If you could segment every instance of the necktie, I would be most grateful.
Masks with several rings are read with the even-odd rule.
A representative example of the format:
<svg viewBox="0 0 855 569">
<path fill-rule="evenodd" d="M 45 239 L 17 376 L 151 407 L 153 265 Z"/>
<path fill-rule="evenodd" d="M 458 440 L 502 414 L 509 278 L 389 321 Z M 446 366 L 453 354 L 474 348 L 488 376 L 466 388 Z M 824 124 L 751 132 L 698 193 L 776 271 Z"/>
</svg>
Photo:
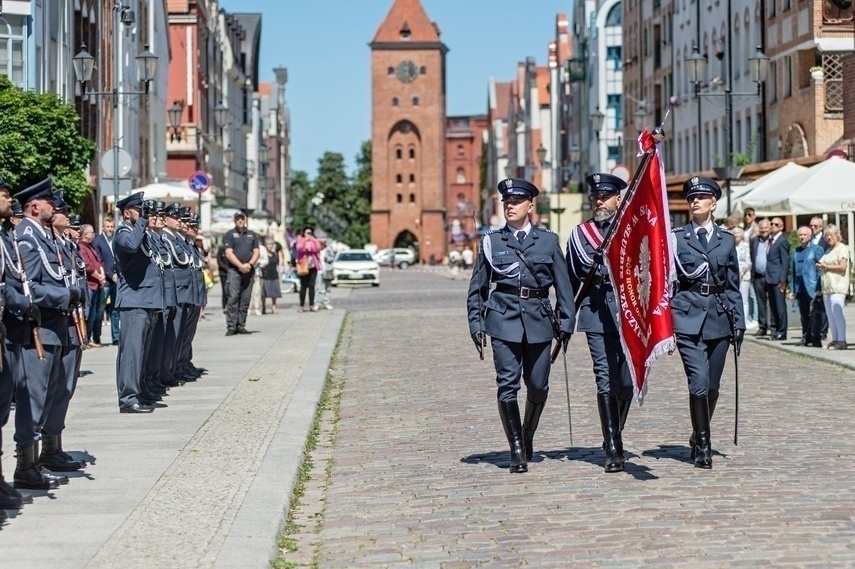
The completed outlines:
<svg viewBox="0 0 855 569">
<path fill-rule="evenodd" d="M 704 228 L 700 228 L 697 232 L 697 236 L 701 244 L 705 251 L 707 251 L 708 247 L 707 230 Z"/>
<path fill-rule="evenodd" d="M 521 230 L 522 231 L 518 231 L 516 236 L 520 244 L 523 242 L 526 236 L 526 232 Z"/>
</svg>

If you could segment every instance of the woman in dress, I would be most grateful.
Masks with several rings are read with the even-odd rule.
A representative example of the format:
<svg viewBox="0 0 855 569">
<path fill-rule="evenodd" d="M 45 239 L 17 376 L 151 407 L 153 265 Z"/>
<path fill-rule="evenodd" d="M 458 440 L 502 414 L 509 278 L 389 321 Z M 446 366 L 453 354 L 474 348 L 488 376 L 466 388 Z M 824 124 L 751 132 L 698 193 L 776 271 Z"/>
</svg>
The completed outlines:
<svg viewBox="0 0 855 569">
<path fill-rule="evenodd" d="M 261 294 L 262 314 L 266 314 L 266 299 L 271 298 L 271 310 L 273 314 L 278 314 L 277 304 L 276 306 L 277 299 L 281 297 L 281 288 L 278 269 L 279 265 L 279 257 L 273 240 L 269 239 L 265 242 L 265 248 L 268 254 L 268 265 L 262 269 L 262 290 Z"/>
<path fill-rule="evenodd" d="M 846 324 L 843 309 L 850 282 L 849 252 L 848 248 L 842 241 L 838 227 L 830 223 L 825 229 L 825 237 L 831 248 L 820 258 L 817 267 L 821 273 L 821 277 L 823 297 L 832 337 L 832 341 L 825 347 L 830 350 L 844 350 L 848 348 L 846 340 Z"/>
</svg>

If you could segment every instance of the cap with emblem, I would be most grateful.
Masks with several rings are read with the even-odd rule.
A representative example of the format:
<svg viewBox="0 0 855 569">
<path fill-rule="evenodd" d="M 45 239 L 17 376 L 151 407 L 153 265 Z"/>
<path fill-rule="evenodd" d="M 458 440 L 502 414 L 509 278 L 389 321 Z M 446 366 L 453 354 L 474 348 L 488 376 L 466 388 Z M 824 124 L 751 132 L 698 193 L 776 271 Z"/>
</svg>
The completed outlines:
<svg viewBox="0 0 855 569">
<path fill-rule="evenodd" d="M 235 221 L 239 218 L 246 218 L 246 215 L 244 211 L 240 210 L 239 210 L 234 213 L 233 218 Z"/>
<path fill-rule="evenodd" d="M 188 221 L 190 218 L 191 213 L 190 208 L 189 206 L 182 206 L 179 211 L 181 221 Z"/>
<path fill-rule="evenodd" d="M 180 210 L 181 208 L 180 203 L 174 202 L 167 205 L 164 210 L 164 214 L 169 217 L 175 218 L 176 219 L 180 219 Z"/>
<path fill-rule="evenodd" d="M 190 225 L 194 227 L 198 227 L 200 224 L 200 218 L 198 214 L 196 213 L 191 213 L 190 216 Z"/>
<path fill-rule="evenodd" d="M 165 210 L 165 203 L 164 201 L 156 200 L 154 206 L 154 210 L 156 214 L 160 215 L 164 214 Z"/>
<path fill-rule="evenodd" d="M 533 184 L 523 179 L 509 178 L 501 181 L 498 185 L 497 188 L 502 197 L 502 200 L 515 199 L 532 199 L 539 194 L 539 189 Z"/>
<path fill-rule="evenodd" d="M 53 187 L 51 178 L 47 178 L 17 193 L 15 196 L 22 205 L 25 205 L 31 201 L 38 199 L 44 199 L 52 201 L 53 197 L 52 189 Z"/>
<path fill-rule="evenodd" d="M 14 198 L 11 203 L 12 217 L 23 218 L 23 209 L 20 203 Z"/>
<path fill-rule="evenodd" d="M 54 211 L 58 213 L 69 214 L 71 210 L 70 206 L 64 201 L 61 191 L 57 191 L 53 193 L 53 207 Z"/>
<path fill-rule="evenodd" d="M 69 217 L 69 227 L 75 230 L 79 230 L 82 224 L 81 216 L 78 214 L 74 214 Z"/>
<path fill-rule="evenodd" d="M 721 198 L 722 191 L 719 185 L 711 178 L 695 176 L 688 179 L 683 185 L 683 192 L 687 200 L 696 195 L 707 195 L 715 197 L 717 200 Z"/>
<path fill-rule="evenodd" d="M 143 203 L 144 199 L 144 192 L 136 192 L 122 199 L 117 202 L 117 206 L 120 210 L 124 210 L 129 209 L 135 207 L 141 207 Z"/>
<path fill-rule="evenodd" d="M 588 195 L 591 197 L 595 196 L 619 193 L 624 190 L 627 186 L 626 182 L 620 178 L 611 174 L 601 173 L 595 173 L 587 176 L 586 181 L 588 185 Z"/>
</svg>

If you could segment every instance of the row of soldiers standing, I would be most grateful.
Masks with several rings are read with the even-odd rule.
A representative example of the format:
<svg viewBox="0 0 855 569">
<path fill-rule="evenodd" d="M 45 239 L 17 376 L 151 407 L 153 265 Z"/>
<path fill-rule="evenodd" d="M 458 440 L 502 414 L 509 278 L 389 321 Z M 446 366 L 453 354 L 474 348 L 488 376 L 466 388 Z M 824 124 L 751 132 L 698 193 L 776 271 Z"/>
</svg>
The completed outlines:
<svg viewBox="0 0 855 569">
<path fill-rule="evenodd" d="M 0 517 L 5 517 L 5 509 L 17 509 L 33 499 L 18 489 L 51 490 L 69 482 L 63 473 L 84 469 L 87 463 L 64 452 L 62 439 L 68 407 L 77 385 L 86 338 L 84 305 L 86 300 L 85 264 L 75 241 L 79 234 L 79 216 L 72 216 L 60 192 L 55 192 L 50 178 L 17 193 L 13 201 L 10 186 L 0 179 L 0 218 L 12 227 L 0 229 L 0 304 L 4 305 L 1 332 L 3 337 L 2 366 L 0 373 L 0 424 L 5 426 L 14 399 L 16 462 L 13 488 L 0 476 Z M 117 361 L 117 382 L 120 412 L 149 413 L 170 387 L 196 380 L 203 371 L 190 364 L 192 339 L 201 310 L 206 302 L 201 253 L 192 245 L 199 219 L 178 204 L 149 201 L 144 203 L 140 192 L 117 203 L 125 220 L 117 231 L 114 246 L 119 283 L 116 305 L 122 330 Z"/>
</svg>

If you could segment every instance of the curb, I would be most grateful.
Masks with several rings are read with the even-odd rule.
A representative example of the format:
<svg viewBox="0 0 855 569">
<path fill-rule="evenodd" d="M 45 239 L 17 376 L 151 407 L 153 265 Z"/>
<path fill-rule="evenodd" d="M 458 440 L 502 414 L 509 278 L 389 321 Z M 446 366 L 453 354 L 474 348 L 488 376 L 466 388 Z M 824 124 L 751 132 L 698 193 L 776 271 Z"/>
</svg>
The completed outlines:
<svg viewBox="0 0 855 569">
<path fill-rule="evenodd" d="M 751 341 L 752 343 L 780 351 L 801 356 L 825 363 L 838 366 L 850 370 L 855 371 L 855 364 L 848 363 L 839 361 L 831 357 L 821 353 L 821 349 L 815 347 L 813 351 L 802 351 L 768 341 L 762 341 L 758 339 L 746 337 L 745 340 Z"/>
<path fill-rule="evenodd" d="M 343 323 L 346 311 L 342 310 L 334 313 L 328 322 L 311 354 L 277 430 L 268 448 L 264 459 L 237 514 L 214 564 L 217 568 L 254 568 L 269 567 L 279 554 L 278 540 L 284 528 L 289 511 L 292 492 L 305 451 L 305 445 L 315 418 L 317 406 L 325 386 L 330 365 Z"/>
</svg>

